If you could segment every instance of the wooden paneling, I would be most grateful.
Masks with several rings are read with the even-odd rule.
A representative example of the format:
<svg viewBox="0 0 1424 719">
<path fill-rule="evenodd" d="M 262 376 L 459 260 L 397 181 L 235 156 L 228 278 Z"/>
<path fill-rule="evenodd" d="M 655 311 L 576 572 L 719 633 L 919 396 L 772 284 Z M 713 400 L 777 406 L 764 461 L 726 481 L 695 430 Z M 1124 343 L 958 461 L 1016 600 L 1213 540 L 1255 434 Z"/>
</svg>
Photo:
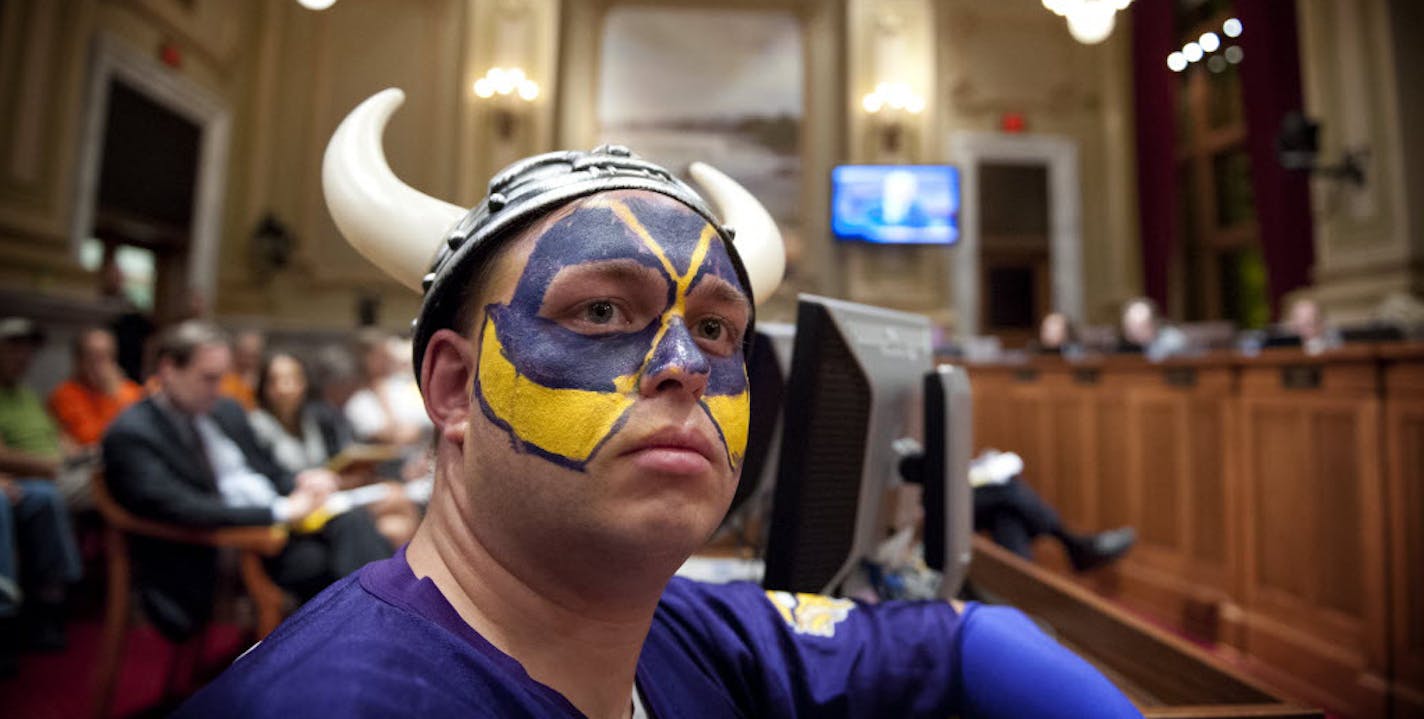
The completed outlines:
<svg viewBox="0 0 1424 719">
<path fill-rule="evenodd" d="M 1325 705 L 1347 716 L 1424 716 L 1424 346 L 1352 347 L 1317 358 L 1292 351 L 1269 351 L 1256 358 L 1218 356 L 1150 365 L 1137 358 L 1101 358 L 1076 365 L 1045 357 L 1017 367 L 971 367 L 978 417 L 1037 429 L 1012 435 L 986 426 L 975 442 L 992 435 L 999 450 L 1025 450 L 1026 473 L 1074 529 L 1093 530 L 1126 524 L 1139 529 L 1139 546 L 1121 563 L 1082 579 L 1089 587 L 1200 637 L 1240 649 L 1248 666 L 1304 701 Z M 1066 572 L 1058 552 L 1041 552 L 1041 563 Z"/>
<path fill-rule="evenodd" d="M 1394 666 L 1392 701 L 1394 717 L 1424 717 L 1424 353 L 1405 351 L 1387 353 L 1384 373 L 1386 445 L 1386 504 L 1388 508 L 1390 563 L 1389 585 L 1391 605 L 1390 652 Z"/>
</svg>

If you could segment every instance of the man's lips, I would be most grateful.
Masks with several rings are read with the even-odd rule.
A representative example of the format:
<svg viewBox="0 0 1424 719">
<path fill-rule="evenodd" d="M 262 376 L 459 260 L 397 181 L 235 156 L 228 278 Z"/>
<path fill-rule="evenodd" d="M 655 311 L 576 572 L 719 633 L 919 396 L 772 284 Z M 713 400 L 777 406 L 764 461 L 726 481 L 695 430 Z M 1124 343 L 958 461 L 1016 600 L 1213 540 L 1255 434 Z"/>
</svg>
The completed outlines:
<svg viewBox="0 0 1424 719">
<path fill-rule="evenodd" d="M 640 453 L 653 453 L 661 451 L 669 453 L 693 453 L 703 458 L 708 462 L 715 464 L 720 457 L 715 443 L 703 433 L 696 430 L 672 427 L 656 431 L 628 445 L 622 454 L 629 455 Z"/>
</svg>

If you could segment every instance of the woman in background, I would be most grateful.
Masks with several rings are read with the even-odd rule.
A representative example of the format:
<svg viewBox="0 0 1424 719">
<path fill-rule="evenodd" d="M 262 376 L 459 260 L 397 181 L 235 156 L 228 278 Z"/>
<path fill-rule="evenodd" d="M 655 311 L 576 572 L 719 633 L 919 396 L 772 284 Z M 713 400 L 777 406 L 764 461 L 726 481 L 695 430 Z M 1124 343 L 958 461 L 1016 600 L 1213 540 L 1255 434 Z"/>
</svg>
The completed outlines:
<svg viewBox="0 0 1424 719">
<path fill-rule="evenodd" d="M 267 356 L 260 369 L 256 390 L 257 408 L 251 412 L 250 421 L 258 440 L 284 469 L 293 473 L 323 465 L 353 442 L 353 434 L 339 411 L 313 398 L 303 364 L 292 354 L 279 352 Z M 382 535 L 396 547 L 409 541 L 418 523 L 419 513 L 414 503 L 406 497 L 399 483 L 391 482 L 391 492 L 387 498 L 368 506 Z M 370 476 L 355 477 L 343 473 L 343 481 L 358 484 L 375 478 Z"/>
</svg>

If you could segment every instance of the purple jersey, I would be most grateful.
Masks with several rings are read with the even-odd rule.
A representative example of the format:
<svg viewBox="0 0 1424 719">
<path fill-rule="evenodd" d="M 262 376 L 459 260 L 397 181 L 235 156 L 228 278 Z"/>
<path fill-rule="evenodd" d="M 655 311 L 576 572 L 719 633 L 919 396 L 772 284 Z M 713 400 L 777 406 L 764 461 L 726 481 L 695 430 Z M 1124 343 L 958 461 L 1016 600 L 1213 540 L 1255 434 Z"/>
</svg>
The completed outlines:
<svg viewBox="0 0 1424 719">
<path fill-rule="evenodd" d="M 1015 610 L 971 604 L 961 615 L 944 602 L 890 602 L 870 607 L 842 599 L 764 591 L 751 583 L 712 585 L 674 578 L 666 588 L 638 663 L 637 683 L 649 715 L 661 719 L 697 717 L 950 717 L 1139 717 L 1132 705 L 1094 669 L 1047 637 Z M 556 691 L 532 679 L 516 660 L 502 653 L 466 624 L 430 580 L 415 578 L 402 553 L 372 565 L 326 589 L 179 710 L 180 717 L 338 716 L 343 717 L 581 717 L 581 713 Z"/>
</svg>

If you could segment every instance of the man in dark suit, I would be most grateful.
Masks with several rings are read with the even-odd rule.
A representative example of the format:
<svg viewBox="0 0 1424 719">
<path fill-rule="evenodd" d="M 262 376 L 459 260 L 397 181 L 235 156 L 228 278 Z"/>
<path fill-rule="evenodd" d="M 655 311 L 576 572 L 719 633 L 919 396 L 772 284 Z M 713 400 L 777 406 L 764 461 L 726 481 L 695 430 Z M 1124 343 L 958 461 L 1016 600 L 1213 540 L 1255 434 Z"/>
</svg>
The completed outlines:
<svg viewBox="0 0 1424 719">
<path fill-rule="evenodd" d="M 307 470 L 294 477 L 280 468 L 257 443 L 244 411 L 235 403 L 220 396 L 221 379 L 230 367 L 231 353 L 226 336 L 209 324 L 193 321 L 174 326 L 161 337 L 157 351 L 158 393 L 121 413 L 102 440 L 108 487 L 118 502 L 139 517 L 200 528 L 296 523 L 320 508 L 336 485 L 336 476 L 326 469 Z M 135 537 L 132 548 L 141 602 L 152 621 L 172 639 L 188 637 L 203 625 L 211 611 L 217 554 L 210 548 Z M 391 549 L 363 511 L 333 517 L 318 534 L 294 534 L 282 554 L 268 561 L 268 570 L 276 582 L 306 600 L 333 581 L 367 563 L 391 555 Z"/>
</svg>

